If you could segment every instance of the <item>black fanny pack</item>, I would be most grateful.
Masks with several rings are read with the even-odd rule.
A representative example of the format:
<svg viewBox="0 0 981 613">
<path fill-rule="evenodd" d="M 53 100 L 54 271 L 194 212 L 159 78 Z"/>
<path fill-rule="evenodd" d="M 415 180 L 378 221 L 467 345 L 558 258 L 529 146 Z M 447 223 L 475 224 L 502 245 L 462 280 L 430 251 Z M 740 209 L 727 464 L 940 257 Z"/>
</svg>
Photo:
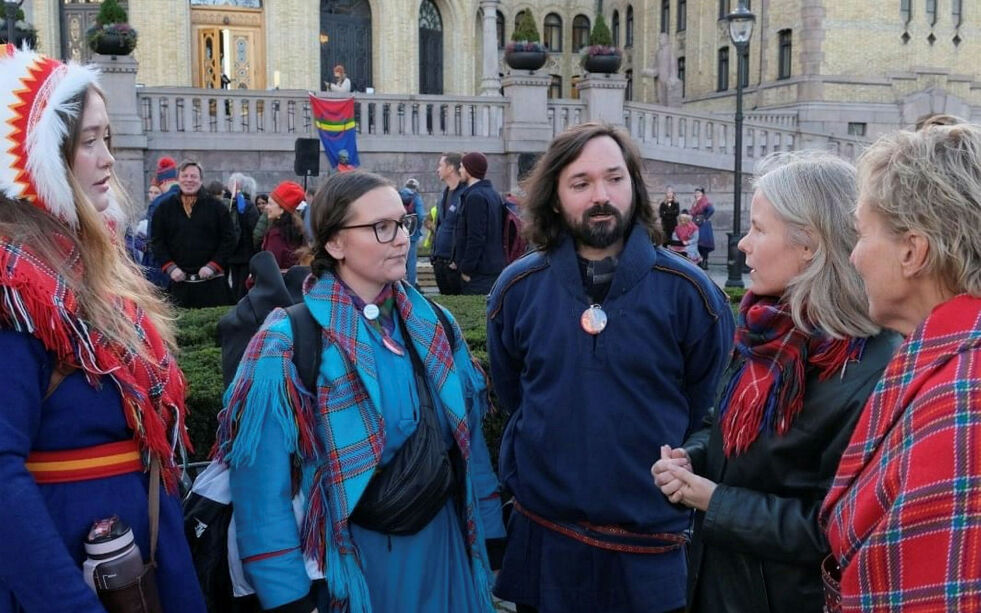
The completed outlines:
<svg viewBox="0 0 981 613">
<path fill-rule="evenodd" d="M 372 478 L 350 517 L 351 522 L 368 529 L 391 535 L 409 535 L 417 533 L 429 523 L 444 506 L 449 497 L 461 491 L 466 468 L 456 444 L 446 449 L 436 411 L 420 359 L 410 340 L 407 344 L 411 356 L 419 401 L 419 422 L 416 430 L 399 449 L 389 463 L 379 469 Z"/>
</svg>

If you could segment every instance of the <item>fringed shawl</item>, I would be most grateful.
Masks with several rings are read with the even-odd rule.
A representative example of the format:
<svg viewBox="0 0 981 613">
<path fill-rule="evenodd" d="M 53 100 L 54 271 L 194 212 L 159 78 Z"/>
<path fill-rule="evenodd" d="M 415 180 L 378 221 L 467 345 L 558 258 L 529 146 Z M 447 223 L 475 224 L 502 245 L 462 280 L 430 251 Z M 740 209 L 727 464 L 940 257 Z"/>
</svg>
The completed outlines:
<svg viewBox="0 0 981 613">
<path fill-rule="evenodd" d="M 53 354 L 58 362 L 81 370 L 92 387 L 99 387 L 101 377 L 109 377 L 119 388 L 126 420 L 143 452 L 145 466 L 150 455 L 160 460 L 164 482 L 171 494 L 176 492 L 179 469 L 174 460 L 175 446 L 190 447 L 185 424 L 185 380 L 173 356 L 144 311 L 134 302 L 116 298 L 115 303 L 119 314 L 132 324 L 143 343 L 142 354 L 111 341 L 99 330 L 89 325 L 80 309 L 76 295 L 64 277 L 48 265 L 26 245 L 0 238 L 0 326 L 34 336 Z M 63 236 L 54 238 L 65 251 L 65 265 L 81 274 L 81 257 L 70 240 Z"/>
<path fill-rule="evenodd" d="M 226 394 L 226 407 L 220 416 L 216 456 L 233 466 L 252 463 L 262 421 L 269 415 L 281 425 L 288 448 L 297 463 L 315 463 L 316 469 L 301 532 L 301 546 L 306 556 L 317 561 L 324 570 L 331 595 L 331 612 L 369 613 L 371 608 L 367 586 L 350 530 L 348 519 L 380 462 L 385 443 L 385 428 L 378 408 L 381 395 L 372 342 L 367 324 L 340 283 L 329 273 L 318 280 L 308 279 L 304 300 L 323 329 L 323 353 L 315 401 L 302 387 L 292 361 L 292 339 L 285 313 L 279 309 L 271 314 L 248 348 L 233 383 Z M 462 519 L 475 589 L 484 610 L 492 610 L 489 566 L 483 544 L 484 539 L 470 463 L 470 429 L 468 407 L 482 415 L 487 407 L 486 381 L 462 340 L 453 352 L 426 298 L 399 282 L 395 287 L 396 305 L 407 334 L 423 361 L 427 377 L 440 402 L 467 467 L 465 509 Z M 456 326 L 456 339 L 463 339 L 462 331 Z"/>
</svg>

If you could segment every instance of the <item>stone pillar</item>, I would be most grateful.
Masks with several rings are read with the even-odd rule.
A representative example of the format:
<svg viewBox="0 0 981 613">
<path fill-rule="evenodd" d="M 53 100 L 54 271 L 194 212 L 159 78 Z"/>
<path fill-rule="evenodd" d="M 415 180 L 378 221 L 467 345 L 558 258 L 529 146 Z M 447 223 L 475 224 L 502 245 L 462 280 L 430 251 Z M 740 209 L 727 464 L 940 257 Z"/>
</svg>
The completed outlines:
<svg viewBox="0 0 981 613">
<path fill-rule="evenodd" d="M 533 72 L 529 74 L 520 75 L 512 73 L 503 78 L 504 95 L 509 99 L 505 114 L 504 130 L 505 150 L 510 153 L 544 151 L 552 138 L 552 127 L 548 120 L 547 90 L 551 82 L 550 75 Z"/>
<path fill-rule="evenodd" d="M 483 13 L 482 24 L 483 39 L 482 60 L 482 76 L 480 94 L 498 96 L 501 85 L 498 75 L 498 68 L 499 62 L 498 58 L 496 17 L 499 0 L 480 0 L 480 7 Z"/>
<path fill-rule="evenodd" d="M 586 73 L 585 77 L 579 82 L 580 99 L 586 102 L 586 119 L 592 121 L 603 121 L 619 125 L 624 124 L 624 100 L 627 81 L 623 75 L 617 74 Z"/>
<path fill-rule="evenodd" d="M 139 113 L 136 86 L 136 77 L 139 64 L 130 56 L 115 56 L 93 55 L 93 62 L 101 71 L 100 84 L 107 97 L 107 106 L 111 127 L 116 174 L 133 202 L 142 205 L 145 201 L 145 194 L 144 154 L 147 147 L 147 141 Z"/>
</svg>

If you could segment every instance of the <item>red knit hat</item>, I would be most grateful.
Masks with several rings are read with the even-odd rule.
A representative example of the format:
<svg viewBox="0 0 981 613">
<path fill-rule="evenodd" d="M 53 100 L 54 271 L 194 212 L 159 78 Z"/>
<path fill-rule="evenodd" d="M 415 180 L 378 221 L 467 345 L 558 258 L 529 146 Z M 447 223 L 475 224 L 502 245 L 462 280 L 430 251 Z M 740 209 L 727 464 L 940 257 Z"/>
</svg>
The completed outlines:
<svg viewBox="0 0 981 613">
<path fill-rule="evenodd" d="M 305 198 L 305 193 L 301 185 L 292 181 L 282 181 L 268 196 L 287 212 L 294 213 L 299 205 Z"/>
<path fill-rule="evenodd" d="M 178 177 L 177 164 L 173 158 L 165 155 L 158 160 L 153 184 L 159 186 L 162 191 L 166 191 L 172 183 L 176 182 Z"/>
<path fill-rule="evenodd" d="M 486 157 L 480 152 L 470 152 L 463 156 L 461 163 L 468 174 L 477 179 L 484 179 L 488 168 L 488 162 Z"/>
</svg>

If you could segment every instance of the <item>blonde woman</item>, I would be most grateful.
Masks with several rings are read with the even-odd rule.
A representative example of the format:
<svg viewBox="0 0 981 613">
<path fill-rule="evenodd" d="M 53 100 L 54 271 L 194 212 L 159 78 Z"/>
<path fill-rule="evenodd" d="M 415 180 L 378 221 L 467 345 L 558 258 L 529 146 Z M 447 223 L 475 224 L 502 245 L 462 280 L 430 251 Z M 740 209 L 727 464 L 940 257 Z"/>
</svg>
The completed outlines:
<svg viewBox="0 0 981 613">
<path fill-rule="evenodd" d="M 866 283 L 870 315 L 880 325 L 896 330 L 906 337 L 866 406 L 844 454 L 822 512 L 832 553 L 841 567 L 840 600 L 842 611 L 973 611 L 981 600 L 981 444 L 981 232 L 981 128 L 948 117 L 937 118 L 918 132 L 897 132 L 883 137 L 864 152 L 859 162 L 859 194 L 855 220 L 859 238 L 850 259 Z"/>
<path fill-rule="evenodd" d="M 159 466 L 162 478 L 155 574 L 164 611 L 169 613 L 205 611 L 183 532 L 182 515 L 176 493 L 178 470 L 173 458 L 174 449 L 187 444 L 184 404 L 185 381 L 173 357 L 174 339 L 167 308 L 125 255 L 113 231 L 123 220 L 117 198 L 122 194 L 114 178 L 107 109 L 93 70 L 6 46 L 0 47 L 0 90 L 6 102 L 0 109 L 0 274 L 0 501 L 0 611 L 105 611 L 95 592 L 83 580 L 84 541 L 93 521 L 116 515 L 131 528 L 145 561 L 150 557 L 149 487 L 148 466 Z"/>
</svg>

